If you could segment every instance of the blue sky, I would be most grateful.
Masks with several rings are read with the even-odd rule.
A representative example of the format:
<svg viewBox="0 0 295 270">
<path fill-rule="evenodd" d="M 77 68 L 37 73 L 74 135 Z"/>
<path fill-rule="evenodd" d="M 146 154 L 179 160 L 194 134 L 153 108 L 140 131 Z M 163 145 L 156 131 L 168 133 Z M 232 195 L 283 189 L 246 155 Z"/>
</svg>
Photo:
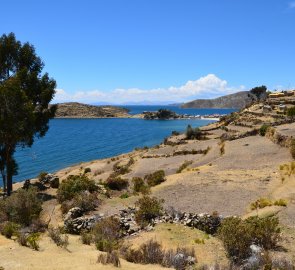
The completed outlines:
<svg viewBox="0 0 295 270">
<path fill-rule="evenodd" d="M 120 104 L 145 102 L 157 104 L 186 101 L 198 98 L 214 97 L 264 84 L 270 89 L 295 88 L 295 1 L 281 0 L 85 0 L 53 0 L 49 1 L 31 0 L 15 0 L 13 1 L 1 1 L 0 24 L 0 34 L 14 32 L 19 40 L 32 43 L 45 63 L 45 69 L 57 82 L 56 102 L 73 101 Z"/>
</svg>

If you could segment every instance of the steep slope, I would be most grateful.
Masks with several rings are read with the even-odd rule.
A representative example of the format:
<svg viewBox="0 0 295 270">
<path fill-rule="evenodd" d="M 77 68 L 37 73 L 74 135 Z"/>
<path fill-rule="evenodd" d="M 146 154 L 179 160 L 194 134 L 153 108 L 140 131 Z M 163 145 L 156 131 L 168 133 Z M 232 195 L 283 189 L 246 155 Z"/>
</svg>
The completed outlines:
<svg viewBox="0 0 295 270">
<path fill-rule="evenodd" d="M 220 97 L 213 99 L 199 99 L 186 103 L 181 106 L 183 108 L 235 108 L 239 109 L 243 108 L 252 101 L 251 100 L 248 96 L 249 92 L 250 91 L 242 91 L 236 93 Z"/>
<path fill-rule="evenodd" d="M 55 104 L 57 105 L 57 109 L 55 117 L 58 118 L 97 118 L 118 117 L 127 117 L 129 116 L 128 111 L 127 109 L 119 107 L 109 106 L 96 106 L 73 102 L 68 102 L 70 103 L 65 103 Z"/>
</svg>

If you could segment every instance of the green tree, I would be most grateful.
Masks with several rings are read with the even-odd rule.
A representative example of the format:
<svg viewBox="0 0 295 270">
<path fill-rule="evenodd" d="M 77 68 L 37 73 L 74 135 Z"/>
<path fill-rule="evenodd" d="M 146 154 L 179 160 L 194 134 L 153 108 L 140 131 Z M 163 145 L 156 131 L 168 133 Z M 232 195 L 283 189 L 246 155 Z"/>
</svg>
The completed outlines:
<svg viewBox="0 0 295 270">
<path fill-rule="evenodd" d="M 17 41 L 14 34 L 11 33 L 7 35 L 3 34 L 0 38 L 0 172 L 3 179 L 4 189 L 10 196 L 12 189 L 12 178 L 17 172 L 17 165 L 13 156 L 17 146 L 23 147 L 32 145 L 35 137 L 43 137 L 47 131 L 49 119 L 54 116 L 55 110 L 54 106 L 47 106 L 54 96 L 56 84 L 55 80 L 49 77 L 47 73 L 42 73 L 44 64 L 36 54 L 35 49 L 31 44 Z"/>
</svg>

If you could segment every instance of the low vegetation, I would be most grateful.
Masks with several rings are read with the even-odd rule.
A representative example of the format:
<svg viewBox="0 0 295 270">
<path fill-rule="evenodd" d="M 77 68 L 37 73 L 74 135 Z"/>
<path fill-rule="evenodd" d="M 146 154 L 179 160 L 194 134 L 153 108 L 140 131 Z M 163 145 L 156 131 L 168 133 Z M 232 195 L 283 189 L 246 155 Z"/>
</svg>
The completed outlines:
<svg viewBox="0 0 295 270">
<path fill-rule="evenodd" d="M 264 124 L 260 127 L 259 132 L 259 133 L 261 136 L 265 136 L 267 131 L 270 127 L 270 125 Z"/>
<path fill-rule="evenodd" d="M 136 222 L 142 226 L 143 227 L 147 226 L 153 219 L 157 217 L 162 215 L 163 207 L 163 202 L 165 201 L 156 198 L 156 197 L 143 196 L 142 198 L 141 198 L 135 203 L 138 208 L 138 209 L 135 215 Z"/>
<path fill-rule="evenodd" d="M 102 254 L 101 254 L 98 256 L 97 263 L 100 263 L 104 265 L 111 264 L 115 267 L 121 267 L 121 265 L 119 255 L 117 251 L 113 251 Z"/>
<path fill-rule="evenodd" d="M 177 169 L 176 173 L 180 173 L 190 165 L 194 162 L 190 161 L 184 161 L 184 163 Z"/>
<path fill-rule="evenodd" d="M 144 178 L 149 186 L 152 187 L 160 184 L 166 180 L 165 177 L 165 172 L 163 170 L 159 170 L 147 175 L 146 174 Z"/>
<path fill-rule="evenodd" d="M 286 113 L 288 114 L 286 115 L 292 117 L 295 116 L 295 106 L 290 107 L 292 108 L 288 108 Z"/>
<path fill-rule="evenodd" d="M 68 247 L 69 243 L 68 239 L 68 235 L 63 233 L 63 232 L 62 228 L 58 227 L 59 228 L 49 228 L 48 230 L 48 234 L 49 236 L 58 247 L 61 247 L 65 249 Z"/>
<path fill-rule="evenodd" d="M 93 236 L 93 241 L 95 244 L 97 249 L 101 251 L 111 252 L 114 250 L 118 249 L 120 241 L 121 235 L 121 231 L 120 222 L 117 218 L 113 217 L 108 217 L 96 223 L 91 232 Z"/>
<path fill-rule="evenodd" d="M 256 202 L 251 203 L 251 210 L 261 209 L 266 207 L 275 205 L 276 206 L 287 206 L 287 201 L 283 199 L 281 199 L 273 201 L 267 198 L 261 198 L 255 201 Z"/>
<path fill-rule="evenodd" d="M 236 263 L 240 263 L 251 255 L 250 245 L 255 244 L 261 247 L 265 250 L 270 250 L 276 247 L 278 242 L 280 238 L 280 231 L 278 218 L 274 217 L 268 217 L 262 218 L 255 216 L 256 217 L 251 217 L 245 220 L 243 220 L 237 217 L 233 217 L 227 218 L 223 221 L 221 226 L 218 231 L 218 237 L 222 240 L 223 244 L 228 256 L 232 261 Z"/>
<path fill-rule="evenodd" d="M 150 188 L 145 182 L 142 178 L 138 177 L 134 177 L 133 179 L 132 177 L 133 189 L 135 193 L 149 194 L 150 192 Z"/>
<path fill-rule="evenodd" d="M 168 250 L 164 250 L 161 244 L 154 240 L 150 240 L 140 246 L 138 249 L 133 249 L 127 246 L 121 247 L 121 253 L 124 259 L 130 262 L 140 264 L 158 264 L 164 267 L 170 268 L 174 268 L 179 270 L 186 269 L 189 265 L 193 265 L 196 261 L 195 257 L 195 253 L 193 249 L 182 248 L 178 248 L 175 250 L 170 249 Z"/>
<path fill-rule="evenodd" d="M 119 177 L 109 177 L 106 181 L 106 183 L 105 183 L 108 188 L 112 190 L 116 190 L 120 191 L 127 188 L 129 184 L 129 181 L 126 179 Z"/>
<path fill-rule="evenodd" d="M 81 192 L 87 191 L 91 193 L 98 191 L 98 186 L 95 184 L 94 180 L 90 179 L 85 175 L 71 175 L 67 177 L 67 179 L 60 183 L 57 193 L 57 198 L 60 203 L 64 202 L 64 201 L 73 199 L 75 196 Z"/>
<path fill-rule="evenodd" d="M 290 151 L 293 159 L 295 159 L 295 139 L 292 139 L 290 147 Z"/>
<path fill-rule="evenodd" d="M 206 139 L 206 137 L 204 133 L 198 128 L 192 128 L 191 125 L 188 125 L 185 133 L 185 138 L 188 140 L 194 140 L 192 139 L 201 140 Z"/>
<path fill-rule="evenodd" d="M 27 190 L 23 189 L 19 189 L 10 196 L 0 201 L 0 214 L 1 222 L 7 221 L 12 222 L 18 224 L 22 226 L 29 226 L 34 219 L 38 219 L 42 208 L 42 203 L 38 196 L 36 188 L 31 187 Z"/>
<path fill-rule="evenodd" d="M 74 196 L 71 200 L 67 200 L 63 202 L 62 201 L 61 207 L 62 213 L 67 213 L 70 209 L 74 207 L 78 207 L 84 212 L 86 212 L 94 210 L 99 206 L 101 201 L 98 199 L 98 195 L 96 192 L 92 193 L 91 193 L 87 191 L 83 191 L 74 195 Z"/>
</svg>

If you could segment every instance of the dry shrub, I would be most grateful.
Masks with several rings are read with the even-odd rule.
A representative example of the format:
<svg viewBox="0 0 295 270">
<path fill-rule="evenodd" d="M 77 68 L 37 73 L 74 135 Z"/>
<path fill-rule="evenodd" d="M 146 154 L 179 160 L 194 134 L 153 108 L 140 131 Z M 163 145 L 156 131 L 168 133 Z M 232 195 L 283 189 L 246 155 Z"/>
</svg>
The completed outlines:
<svg viewBox="0 0 295 270">
<path fill-rule="evenodd" d="M 100 263 L 104 265 L 111 264 L 115 267 L 120 267 L 121 265 L 118 253 L 117 251 L 110 251 L 112 252 L 108 252 L 105 254 L 101 254 L 98 256 L 97 263 Z"/>
<path fill-rule="evenodd" d="M 70 200 L 74 198 L 76 194 L 81 193 L 79 192 L 87 191 L 91 193 L 98 191 L 98 187 L 95 183 L 94 180 L 89 179 L 86 175 L 70 175 L 60 184 L 57 193 L 57 197 L 59 202 L 61 203 L 67 200 Z"/>
<path fill-rule="evenodd" d="M 62 234 L 62 230 L 59 226 L 58 228 L 49 228 L 48 231 L 50 237 L 57 246 L 61 247 L 66 249 L 69 244 L 68 237 L 68 235 L 64 234 Z"/>
<path fill-rule="evenodd" d="M 162 248 L 161 244 L 153 240 L 149 240 L 148 242 L 144 243 L 137 249 L 133 249 L 127 246 L 125 246 L 120 250 L 122 255 L 128 262 L 144 264 L 158 264 L 164 267 L 174 268 L 181 270 L 186 269 L 188 265 L 194 264 L 196 262 L 195 257 L 195 253 L 193 249 L 182 248 L 178 248 L 175 250 L 170 249 L 166 251 Z"/>
<path fill-rule="evenodd" d="M 155 218 L 162 215 L 163 205 L 163 200 L 158 199 L 155 197 L 144 196 L 138 200 L 135 204 L 138 208 L 136 212 L 135 217 L 137 223 L 144 227 L 147 225 Z"/>
<path fill-rule="evenodd" d="M 109 189 L 113 190 L 117 190 L 120 191 L 127 188 L 129 184 L 128 180 L 120 177 L 114 177 L 110 176 L 106 181 L 106 185 Z"/>
<path fill-rule="evenodd" d="M 13 222 L 7 221 L 6 221 L 0 224 L 0 233 L 5 236 L 5 237 L 9 239 L 13 236 L 17 236 L 18 234 L 19 228 L 20 230 L 20 225 L 17 224 Z"/>
<path fill-rule="evenodd" d="M 180 166 L 176 172 L 176 173 L 180 173 L 190 165 L 194 162 L 192 161 L 184 161 L 182 165 Z"/>
<path fill-rule="evenodd" d="M 290 151 L 293 158 L 294 160 L 295 158 L 295 139 L 292 139 L 290 147 Z"/>
<path fill-rule="evenodd" d="M 143 194 L 149 194 L 150 192 L 150 190 L 149 186 L 146 185 L 145 182 L 142 178 L 138 177 L 133 177 L 132 179 L 133 185 L 133 189 L 135 193 L 139 192 Z"/>
<path fill-rule="evenodd" d="M 221 226 L 218 231 L 219 237 L 222 241 L 226 251 L 229 257 L 233 262 L 238 263 L 247 258 L 251 255 L 250 245 L 255 244 L 261 247 L 266 250 L 269 250 L 275 248 L 280 238 L 280 231 L 278 218 L 274 217 L 266 217 L 262 218 L 255 216 L 256 217 L 251 217 L 245 220 L 243 220 L 237 217 L 233 217 L 227 218 L 223 221 Z"/>
<path fill-rule="evenodd" d="M 75 207 L 79 207 L 84 212 L 86 212 L 94 210 L 99 206 L 100 202 L 100 201 L 97 197 L 98 194 L 96 192 L 92 193 L 90 193 L 87 191 L 84 191 L 77 193 L 72 200 L 68 200 L 63 202 L 61 205 L 61 209 L 63 213 L 67 213 L 71 208 Z"/>
<path fill-rule="evenodd" d="M 93 238 L 93 240 L 98 250 L 103 251 L 111 252 L 113 250 L 117 249 L 119 245 L 119 241 L 121 236 L 121 231 L 120 222 L 117 218 L 113 217 L 107 217 L 96 223 L 92 230 Z"/>
<path fill-rule="evenodd" d="M 30 247 L 31 248 L 35 250 L 39 250 L 39 242 L 38 244 L 40 237 L 40 233 L 31 233 L 19 232 L 17 238 L 18 243 L 22 246 Z"/>
<path fill-rule="evenodd" d="M 147 175 L 145 175 L 144 179 L 146 180 L 148 185 L 151 187 L 155 186 L 160 184 L 166 180 L 165 177 L 165 172 L 163 170 L 159 170 Z"/>
<path fill-rule="evenodd" d="M 38 219 L 40 213 L 42 209 L 42 204 L 41 200 L 37 196 L 37 188 L 31 187 L 26 190 L 24 189 L 19 189 L 10 196 L 0 201 L 0 215 L 2 219 L 16 223 L 26 226 L 29 226 L 34 219 Z"/>
<path fill-rule="evenodd" d="M 80 234 L 80 238 L 83 244 L 90 245 L 92 243 L 93 239 L 93 235 L 90 233 L 86 231 L 82 231 Z"/>
</svg>

